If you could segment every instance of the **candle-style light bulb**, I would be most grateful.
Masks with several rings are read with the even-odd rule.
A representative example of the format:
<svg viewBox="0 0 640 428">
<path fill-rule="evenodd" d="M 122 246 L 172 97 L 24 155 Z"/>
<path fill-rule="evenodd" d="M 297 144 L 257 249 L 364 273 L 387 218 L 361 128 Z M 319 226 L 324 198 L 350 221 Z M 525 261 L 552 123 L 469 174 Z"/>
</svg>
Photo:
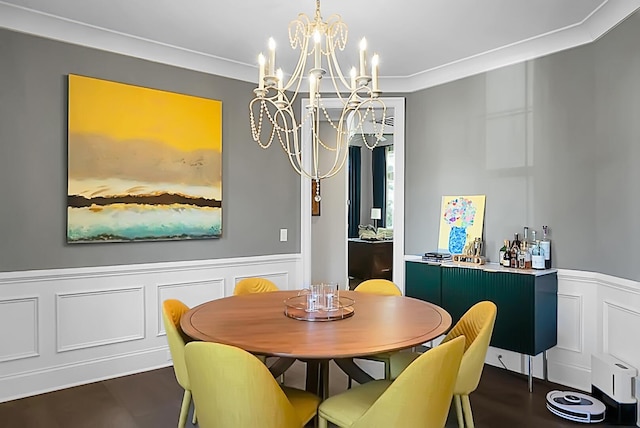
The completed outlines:
<svg viewBox="0 0 640 428">
<path fill-rule="evenodd" d="M 375 53 L 372 58 L 372 88 L 373 92 L 378 91 L 378 72 L 379 56 Z"/>
<path fill-rule="evenodd" d="M 274 75 L 275 67 L 275 53 L 276 45 L 275 40 L 271 37 L 268 42 L 269 52 L 268 74 L 272 76 Z"/>
<path fill-rule="evenodd" d="M 259 67 L 259 71 L 258 88 L 260 89 L 264 89 L 265 66 L 266 59 L 262 53 L 260 53 L 258 57 Z"/>
<path fill-rule="evenodd" d="M 360 76 L 365 76 L 366 74 L 366 55 L 367 43 L 365 38 L 362 38 L 360 42 L 360 72 Z"/>
<path fill-rule="evenodd" d="M 314 32 L 314 68 L 318 69 L 319 68 L 321 67 L 321 42 L 322 38 L 320 33 L 317 29 Z"/>
</svg>

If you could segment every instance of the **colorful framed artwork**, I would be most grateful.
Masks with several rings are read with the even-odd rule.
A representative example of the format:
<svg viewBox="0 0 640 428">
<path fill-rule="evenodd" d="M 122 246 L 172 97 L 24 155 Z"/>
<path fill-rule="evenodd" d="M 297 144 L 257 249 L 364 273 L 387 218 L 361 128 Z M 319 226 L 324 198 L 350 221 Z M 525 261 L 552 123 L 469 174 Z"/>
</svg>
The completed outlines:
<svg viewBox="0 0 640 428">
<path fill-rule="evenodd" d="M 438 246 L 439 250 L 447 251 L 452 254 L 462 254 L 466 244 L 469 242 L 473 242 L 476 237 L 482 239 L 485 202 L 485 195 L 476 195 L 472 196 L 442 196 Z"/>
<path fill-rule="evenodd" d="M 219 238 L 222 231 L 222 105 L 220 101 L 124 84 L 76 75 L 68 75 L 68 162 L 67 243 L 117 242 Z"/>
</svg>

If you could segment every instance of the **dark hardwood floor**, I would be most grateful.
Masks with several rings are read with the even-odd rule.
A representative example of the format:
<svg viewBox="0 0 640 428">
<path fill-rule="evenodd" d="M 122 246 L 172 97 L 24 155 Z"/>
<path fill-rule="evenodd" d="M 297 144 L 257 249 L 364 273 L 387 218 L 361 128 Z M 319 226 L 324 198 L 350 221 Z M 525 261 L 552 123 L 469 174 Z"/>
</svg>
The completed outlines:
<svg viewBox="0 0 640 428">
<path fill-rule="evenodd" d="M 175 380 L 172 367 L 104 381 L 0 404 L 0 428 L 22 427 L 33 428 L 78 428 L 82 427 L 103 428 L 159 428 L 176 426 L 183 391 Z M 547 382 L 535 380 L 533 394 L 527 393 L 527 378 L 498 368 L 486 366 L 478 389 L 470 396 L 476 428 L 548 428 L 576 427 L 586 425 L 564 420 L 553 415 L 545 408 L 545 397 L 547 392 L 554 389 L 565 390 L 570 389 Z M 296 363 L 286 374 L 285 384 L 300 387 L 304 384 L 304 364 Z M 346 388 L 347 378 L 336 366 L 331 365 L 330 394 L 334 394 Z M 457 427 L 455 415 L 450 415 L 446 427 Z M 601 427 L 612 426 L 603 423 L 594 425 Z"/>
</svg>

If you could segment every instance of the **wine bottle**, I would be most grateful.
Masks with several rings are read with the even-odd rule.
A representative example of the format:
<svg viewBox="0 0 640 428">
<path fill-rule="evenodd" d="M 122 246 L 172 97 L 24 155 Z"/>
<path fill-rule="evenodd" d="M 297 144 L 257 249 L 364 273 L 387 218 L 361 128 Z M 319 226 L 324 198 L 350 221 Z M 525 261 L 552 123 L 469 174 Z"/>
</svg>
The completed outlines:
<svg viewBox="0 0 640 428">
<path fill-rule="evenodd" d="M 550 269 L 552 265 L 551 252 L 551 242 L 548 236 L 548 226 L 542 226 L 543 232 L 543 239 L 540 243 L 541 248 L 544 253 L 545 265 L 545 269 Z"/>
<path fill-rule="evenodd" d="M 532 269 L 545 269 L 545 265 L 544 254 L 541 247 L 541 243 L 538 239 L 532 248 Z"/>
</svg>

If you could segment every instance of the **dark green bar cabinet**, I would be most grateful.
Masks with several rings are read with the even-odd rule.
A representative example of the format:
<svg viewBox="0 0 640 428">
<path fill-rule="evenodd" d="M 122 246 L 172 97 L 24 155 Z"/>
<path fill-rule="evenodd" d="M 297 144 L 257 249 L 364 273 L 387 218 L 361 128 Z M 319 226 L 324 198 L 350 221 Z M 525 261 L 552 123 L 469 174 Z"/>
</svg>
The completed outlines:
<svg viewBox="0 0 640 428">
<path fill-rule="evenodd" d="M 435 264 L 423 262 L 419 256 L 414 259 L 408 258 L 406 262 L 405 295 L 431 302 L 442 307 L 450 313 L 454 323 L 475 303 L 485 300 L 493 301 L 498 307 L 497 317 L 491 342 L 491 346 L 528 355 L 530 365 L 532 357 L 556 345 L 557 341 L 557 271 L 553 269 L 540 271 L 509 269 L 493 264 L 472 267 L 451 263 Z M 531 390 L 531 376 L 529 376 L 529 387 Z"/>
</svg>

